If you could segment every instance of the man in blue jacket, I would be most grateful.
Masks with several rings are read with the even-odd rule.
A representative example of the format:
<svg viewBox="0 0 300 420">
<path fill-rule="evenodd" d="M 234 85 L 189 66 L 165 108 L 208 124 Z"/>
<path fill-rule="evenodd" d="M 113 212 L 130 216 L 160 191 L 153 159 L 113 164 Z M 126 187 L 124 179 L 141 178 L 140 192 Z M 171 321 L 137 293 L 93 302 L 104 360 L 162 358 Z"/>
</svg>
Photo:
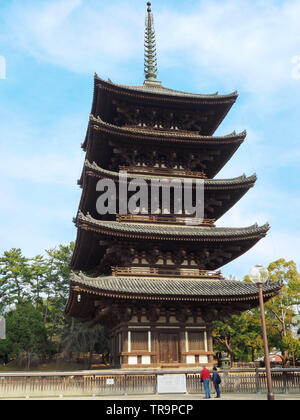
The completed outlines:
<svg viewBox="0 0 300 420">
<path fill-rule="evenodd" d="M 215 365 L 213 368 L 213 372 L 212 379 L 216 393 L 216 398 L 220 398 L 220 386 L 219 386 L 221 382 L 221 378 L 218 372 L 217 373 L 217 368 Z"/>
</svg>

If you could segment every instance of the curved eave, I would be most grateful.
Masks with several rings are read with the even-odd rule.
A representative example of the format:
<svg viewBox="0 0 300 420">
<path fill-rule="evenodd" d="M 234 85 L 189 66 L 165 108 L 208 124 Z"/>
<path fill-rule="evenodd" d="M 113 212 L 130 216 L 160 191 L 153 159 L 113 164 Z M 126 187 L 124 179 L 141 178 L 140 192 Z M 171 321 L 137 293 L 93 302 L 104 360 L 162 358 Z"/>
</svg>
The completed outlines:
<svg viewBox="0 0 300 420">
<path fill-rule="evenodd" d="M 148 98 L 156 100 L 185 102 L 198 103 L 234 103 L 238 96 L 237 90 L 229 94 L 219 95 L 218 93 L 212 94 L 197 94 L 180 91 L 172 89 L 166 88 L 159 84 L 146 84 L 139 86 L 133 86 L 116 84 L 110 81 L 102 80 L 96 73 L 94 78 L 95 88 L 98 88 L 109 91 L 122 96 L 131 96 L 140 97 L 141 99 Z"/>
<path fill-rule="evenodd" d="M 81 311 L 86 309 L 89 303 L 90 308 L 93 308 L 93 300 L 100 299 L 104 301 L 110 299 L 117 300 L 124 303 L 132 301 L 151 302 L 172 302 L 176 301 L 187 302 L 194 302 L 206 304 L 225 304 L 236 305 L 247 304 L 248 308 L 258 306 L 258 295 L 257 286 L 254 284 L 235 281 L 220 280 L 214 281 L 210 280 L 180 279 L 154 279 L 117 277 L 106 277 L 90 278 L 85 276 L 81 273 L 78 275 L 73 272 L 71 276 L 70 295 L 66 310 L 67 315 L 79 315 Z M 265 301 L 275 296 L 283 285 L 278 282 L 275 283 L 265 284 L 263 287 L 263 295 Z M 80 295 L 85 298 L 85 302 L 78 302 L 77 296 Z"/>
<path fill-rule="evenodd" d="M 235 178 L 225 179 L 203 179 L 205 189 L 216 189 L 249 188 L 253 186 L 257 179 L 256 174 L 254 174 L 248 177 L 244 175 Z M 104 169 L 99 166 L 94 162 L 92 163 L 85 159 L 84 168 L 79 185 L 83 185 L 83 176 L 93 176 L 99 179 L 107 178 L 113 180 L 118 181 L 120 176 L 119 172 L 111 171 Z M 164 175 L 159 176 L 143 174 L 133 174 L 127 173 L 127 179 L 129 183 L 131 180 L 140 178 L 148 182 L 158 182 L 165 179 L 178 179 L 183 180 L 187 178 L 176 176 L 169 175 L 171 176 Z M 197 179 L 189 178 L 193 183 Z"/>
<path fill-rule="evenodd" d="M 207 262 L 205 269 L 212 270 L 216 270 L 232 261 L 246 252 L 265 236 L 270 226 L 267 224 L 261 227 L 254 225 L 248 228 L 204 228 L 197 226 L 185 226 L 157 224 L 127 223 L 94 220 L 91 216 L 85 216 L 79 211 L 76 221 L 77 228 L 77 237 L 75 243 L 75 247 L 70 266 L 74 270 L 82 270 L 87 273 L 92 273 L 100 274 L 98 266 L 106 251 L 107 246 L 115 241 L 120 243 L 134 241 L 139 246 L 145 246 L 146 243 L 157 244 L 164 247 L 169 247 L 180 246 L 201 252 L 205 252 L 208 247 L 212 253 L 216 247 L 220 248 L 224 252 L 224 256 Z"/>
<path fill-rule="evenodd" d="M 122 223 L 114 221 L 109 221 L 97 220 L 89 215 L 85 216 L 83 213 L 79 212 L 75 222 L 78 228 L 94 231 L 106 236 L 140 239 L 167 240 L 192 241 L 202 241 L 206 242 L 215 241 L 232 241 L 247 240 L 253 238 L 261 238 L 265 236 L 270 227 L 268 223 L 260 227 L 256 224 L 245 228 L 205 228 L 194 226 L 172 226 L 160 224 L 126 223 Z"/>
<path fill-rule="evenodd" d="M 202 131 L 206 134 L 213 134 L 221 123 L 238 97 L 237 91 L 227 95 L 221 95 L 215 94 L 211 95 L 191 94 L 170 89 L 158 85 L 155 89 L 152 84 L 150 87 L 149 84 L 140 86 L 124 86 L 115 84 L 111 82 L 107 82 L 95 75 L 94 84 L 94 93 L 91 113 L 95 116 L 103 116 L 105 121 L 111 121 L 112 116 L 111 111 L 112 101 L 116 100 L 130 103 L 133 105 L 137 104 L 142 105 L 146 103 L 151 106 L 166 107 L 179 109 L 192 112 L 207 109 L 214 109 L 216 112 L 213 119 Z"/>
<path fill-rule="evenodd" d="M 221 217 L 247 193 L 249 189 L 253 187 L 256 181 L 256 174 L 249 177 L 243 176 L 230 179 L 204 179 L 204 184 L 205 202 L 208 203 L 209 198 L 212 197 L 218 201 L 218 196 L 221 197 L 222 205 L 218 204 L 207 204 L 205 212 L 205 218 L 213 218 L 217 220 Z M 95 211 L 95 204 L 98 197 L 96 190 L 96 184 L 101 179 L 112 179 L 117 185 L 119 182 L 119 173 L 103 169 L 94 162 L 92 164 L 86 160 L 84 166 L 81 177 L 77 182 L 82 188 L 82 193 L 79 208 L 83 213 L 91 212 L 92 216 L 97 218 Z M 183 181 L 187 178 L 174 177 L 133 174 L 127 173 L 127 180 L 128 183 L 136 179 L 143 179 L 150 185 L 154 185 L 164 179 L 168 179 L 171 181 L 175 179 Z M 192 187 L 195 188 L 196 183 L 196 179 L 189 178 L 189 181 L 192 181 Z"/>
<path fill-rule="evenodd" d="M 234 178 L 228 179 L 203 179 L 205 192 L 212 191 L 234 191 L 237 195 L 236 199 L 233 204 L 246 193 L 249 189 L 253 187 L 257 179 L 256 174 L 247 177 L 244 175 Z M 86 159 L 80 179 L 79 178 L 78 183 L 83 189 L 81 204 L 78 209 L 82 210 L 86 207 L 82 205 L 91 194 L 85 194 L 89 184 L 89 179 L 99 180 L 102 179 L 110 179 L 117 183 L 119 182 L 119 172 L 109 171 L 98 166 L 95 162 L 91 163 Z M 162 176 L 135 174 L 127 173 L 127 183 L 135 179 L 142 179 L 151 184 L 167 179 L 171 181 L 175 179 L 180 180 L 183 182 L 186 178 L 178 176 Z M 95 186 L 93 185 L 92 193 L 93 195 L 93 202 L 97 201 L 96 200 Z M 188 179 L 192 182 L 193 188 L 195 185 L 196 179 L 190 178 Z"/>
<path fill-rule="evenodd" d="M 180 143 L 190 145 L 198 145 L 198 144 L 210 146 L 210 145 L 231 144 L 241 144 L 245 139 L 247 134 L 246 130 L 240 133 L 233 133 L 223 136 L 208 136 L 190 133 L 186 133 L 174 131 L 144 130 L 137 127 L 133 128 L 120 127 L 103 121 L 100 117 L 95 118 L 93 115 L 90 115 L 88 131 L 84 142 L 81 147 L 86 151 L 89 139 L 89 133 L 92 131 L 96 131 L 111 136 L 117 136 L 120 141 L 125 141 L 140 142 L 143 140 L 149 142 L 164 142 L 177 144 Z"/>
<path fill-rule="evenodd" d="M 122 128 L 109 124 L 97 121 L 97 123 L 92 119 L 93 123 L 90 122 L 87 133 L 86 139 L 82 146 L 86 152 L 86 158 L 91 162 L 95 161 L 99 165 L 105 168 L 109 167 L 112 151 L 111 144 L 121 145 L 130 150 L 133 147 L 141 150 L 146 147 L 150 149 L 157 148 L 162 151 L 168 151 L 173 150 L 180 154 L 190 152 L 210 157 L 204 160 L 205 166 L 205 172 L 208 178 L 214 178 L 217 174 L 231 158 L 243 142 L 246 136 L 246 130 L 238 134 L 234 133 L 224 136 L 205 136 L 184 134 L 165 132 L 157 132 Z"/>
</svg>

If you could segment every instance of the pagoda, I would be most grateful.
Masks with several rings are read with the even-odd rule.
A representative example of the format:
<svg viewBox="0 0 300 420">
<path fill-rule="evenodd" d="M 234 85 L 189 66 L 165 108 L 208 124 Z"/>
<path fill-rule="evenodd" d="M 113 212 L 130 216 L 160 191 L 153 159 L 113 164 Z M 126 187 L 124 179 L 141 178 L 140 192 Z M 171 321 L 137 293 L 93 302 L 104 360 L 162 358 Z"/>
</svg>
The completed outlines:
<svg viewBox="0 0 300 420">
<path fill-rule="evenodd" d="M 266 235 L 269 225 L 240 228 L 221 228 L 214 225 L 254 184 L 257 176 L 241 176 L 231 179 L 214 179 L 217 174 L 245 140 L 246 131 L 222 136 L 213 135 L 237 99 L 237 91 L 227 95 L 213 94 L 192 94 L 166 88 L 157 79 L 155 36 L 151 4 L 147 3 L 145 38 L 145 83 L 140 86 L 126 86 L 103 80 L 95 74 L 93 102 L 86 137 L 82 145 L 86 154 L 81 179 L 77 182 L 83 190 L 76 219 L 77 237 L 71 264 L 70 294 L 65 313 L 93 325 L 100 323 L 108 328 L 111 340 L 112 366 L 124 368 L 164 368 L 210 366 L 213 362 L 212 322 L 258 306 L 258 293 L 256 284 L 224 279 L 219 269 L 244 253 Z M 115 182 L 117 209 L 125 204 L 119 200 L 119 190 L 134 180 L 140 179 L 150 185 L 157 183 L 162 179 L 202 180 L 204 188 L 204 216 L 199 223 L 190 224 L 193 214 L 168 211 L 161 205 L 155 213 L 150 212 L 150 206 L 134 213 L 99 214 L 96 204 L 99 194 L 96 187 L 101 179 Z M 268 300 L 278 293 L 281 284 L 271 283 L 263 286 L 264 299 Z M 125 181 L 119 176 L 120 171 L 127 174 Z M 131 190 L 128 194 L 129 199 L 135 193 Z"/>
</svg>

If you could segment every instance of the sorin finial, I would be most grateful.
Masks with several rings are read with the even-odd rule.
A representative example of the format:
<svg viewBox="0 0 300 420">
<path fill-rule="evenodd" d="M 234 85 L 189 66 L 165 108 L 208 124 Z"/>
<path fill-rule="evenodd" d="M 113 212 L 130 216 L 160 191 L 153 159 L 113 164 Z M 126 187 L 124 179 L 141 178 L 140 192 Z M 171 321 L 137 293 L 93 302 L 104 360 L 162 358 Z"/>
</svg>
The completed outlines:
<svg viewBox="0 0 300 420">
<path fill-rule="evenodd" d="M 145 48 L 145 52 L 144 69 L 145 77 L 147 81 L 156 81 L 157 75 L 157 67 L 156 48 L 154 22 L 153 16 L 151 12 L 151 2 L 147 2 L 147 14 L 145 24 L 145 43 L 144 41 Z"/>
</svg>

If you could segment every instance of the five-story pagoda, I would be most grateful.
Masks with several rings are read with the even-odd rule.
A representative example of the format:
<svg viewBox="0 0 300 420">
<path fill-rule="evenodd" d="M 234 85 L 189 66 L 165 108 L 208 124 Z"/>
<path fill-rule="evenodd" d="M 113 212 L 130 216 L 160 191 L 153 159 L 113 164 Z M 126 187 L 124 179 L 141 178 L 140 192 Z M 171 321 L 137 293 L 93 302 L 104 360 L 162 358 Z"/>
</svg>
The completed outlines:
<svg viewBox="0 0 300 420">
<path fill-rule="evenodd" d="M 244 253 L 265 236 L 269 228 L 268 224 L 260 227 L 256 225 L 244 228 L 215 228 L 215 222 L 237 202 L 255 183 L 256 176 L 242 176 L 232 179 L 213 179 L 245 139 L 246 133 L 234 133 L 224 136 L 212 136 L 237 99 L 237 93 L 222 95 L 191 94 L 166 88 L 157 79 L 154 26 L 150 3 L 148 3 L 145 34 L 145 83 L 141 86 L 126 86 L 104 81 L 95 74 L 94 97 L 86 138 L 82 146 L 86 154 L 83 170 L 79 183 L 83 191 L 76 220 L 77 238 L 71 265 L 72 270 L 69 299 L 65 313 L 93 324 L 100 323 L 110 328 L 112 365 L 121 368 L 190 367 L 213 363 L 212 321 L 258 306 L 257 286 L 253 284 L 225 280 L 218 269 Z M 174 212 L 174 206 L 166 210 L 160 200 L 155 212 L 151 214 L 150 198 L 147 208 L 140 206 L 134 214 L 124 211 L 124 201 L 119 200 L 121 188 L 126 188 L 134 180 L 138 185 L 140 180 L 149 185 L 157 185 L 162 180 L 190 180 L 192 187 L 197 179 L 203 180 L 204 196 L 204 218 L 198 223 L 191 224 L 192 214 Z M 116 214 L 99 214 L 96 203 L 99 196 L 97 185 L 102 180 L 111 180 L 116 186 Z M 273 297 L 281 287 L 278 283 L 264 285 L 264 300 Z M 136 191 L 128 189 L 128 200 L 132 199 Z M 126 178 L 119 177 L 119 171 L 126 172 Z M 174 187 L 171 191 L 171 199 L 176 196 Z"/>
</svg>

